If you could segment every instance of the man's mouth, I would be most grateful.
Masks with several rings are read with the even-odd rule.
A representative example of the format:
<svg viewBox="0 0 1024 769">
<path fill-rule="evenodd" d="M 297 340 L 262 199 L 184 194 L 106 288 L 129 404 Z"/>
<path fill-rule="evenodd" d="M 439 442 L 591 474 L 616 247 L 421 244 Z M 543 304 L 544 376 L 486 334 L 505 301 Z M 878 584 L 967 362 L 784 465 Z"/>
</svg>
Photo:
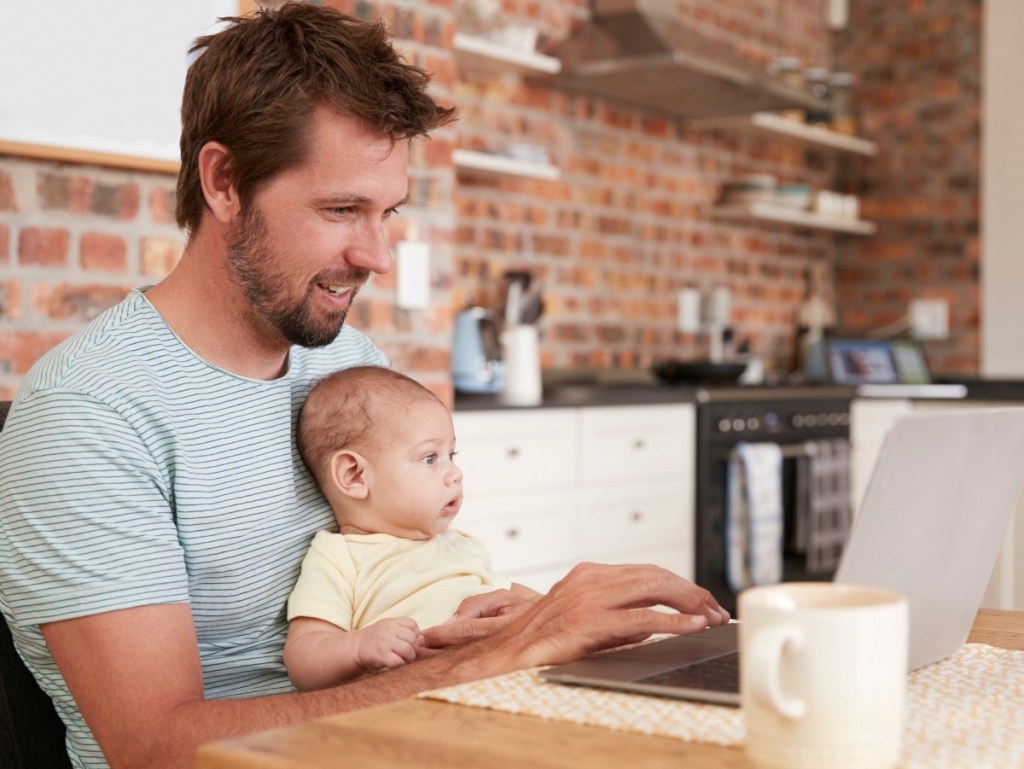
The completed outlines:
<svg viewBox="0 0 1024 769">
<path fill-rule="evenodd" d="M 319 283 L 318 286 L 333 296 L 344 296 L 352 291 L 352 287 L 345 285 L 332 285 Z"/>
</svg>

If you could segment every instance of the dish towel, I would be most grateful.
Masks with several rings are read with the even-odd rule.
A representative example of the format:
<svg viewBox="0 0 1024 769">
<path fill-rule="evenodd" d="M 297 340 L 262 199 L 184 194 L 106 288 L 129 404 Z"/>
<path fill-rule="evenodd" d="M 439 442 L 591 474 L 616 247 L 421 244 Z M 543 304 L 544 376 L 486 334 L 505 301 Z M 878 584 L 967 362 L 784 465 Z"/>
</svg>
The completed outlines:
<svg viewBox="0 0 1024 769">
<path fill-rule="evenodd" d="M 728 465 L 727 512 L 726 518 L 727 562 L 727 581 L 735 592 L 754 585 L 769 584 L 781 581 L 783 573 L 783 532 L 782 471 L 783 457 L 781 447 L 773 443 L 750 443 L 742 442 L 736 445 Z"/>
<path fill-rule="evenodd" d="M 792 546 L 795 551 L 806 555 L 806 569 L 811 574 L 831 573 L 837 566 L 844 546 L 849 536 L 852 520 L 849 443 L 843 439 L 809 441 L 804 444 L 804 456 L 796 461 L 796 495 L 794 532 Z"/>
</svg>

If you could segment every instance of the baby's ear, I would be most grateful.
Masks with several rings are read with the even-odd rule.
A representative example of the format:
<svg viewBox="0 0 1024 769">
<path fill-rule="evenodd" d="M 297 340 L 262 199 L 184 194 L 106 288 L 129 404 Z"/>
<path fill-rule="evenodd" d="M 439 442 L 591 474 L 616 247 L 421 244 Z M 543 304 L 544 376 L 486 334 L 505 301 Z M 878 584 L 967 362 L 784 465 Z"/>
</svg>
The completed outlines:
<svg viewBox="0 0 1024 769">
<path fill-rule="evenodd" d="M 366 460 L 360 453 L 344 449 L 338 451 L 331 456 L 330 465 L 330 472 L 331 482 L 340 493 L 355 499 L 365 499 L 369 493 L 366 481 Z"/>
</svg>

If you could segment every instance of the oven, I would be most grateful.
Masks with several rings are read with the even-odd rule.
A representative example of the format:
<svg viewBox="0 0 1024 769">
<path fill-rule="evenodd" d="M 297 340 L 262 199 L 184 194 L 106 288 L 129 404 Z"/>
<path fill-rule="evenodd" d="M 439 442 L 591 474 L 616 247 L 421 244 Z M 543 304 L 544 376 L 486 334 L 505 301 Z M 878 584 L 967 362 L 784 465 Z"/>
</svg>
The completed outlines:
<svg viewBox="0 0 1024 769">
<path fill-rule="evenodd" d="M 701 389 L 697 394 L 696 496 L 695 515 L 695 577 L 697 584 L 711 591 L 719 602 L 735 616 L 737 594 L 728 577 L 729 544 L 729 486 L 730 464 L 737 462 L 739 444 L 778 444 L 782 458 L 781 479 L 782 522 L 781 567 L 783 581 L 831 580 L 838 556 L 816 559 L 808 554 L 806 535 L 806 513 L 810 481 L 821 484 L 820 464 L 814 455 L 828 453 L 833 460 L 825 478 L 833 494 L 831 534 L 844 540 L 850 525 L 849 462 L 850 406 L 853 391 L 849 388 L 824 386 L 792 388 L 772 387 L 738 387 Z M 845 497 L 845 521 L 842 502 Z M 840 504 L 835 504 L 837 490 Z"/>
</svg>

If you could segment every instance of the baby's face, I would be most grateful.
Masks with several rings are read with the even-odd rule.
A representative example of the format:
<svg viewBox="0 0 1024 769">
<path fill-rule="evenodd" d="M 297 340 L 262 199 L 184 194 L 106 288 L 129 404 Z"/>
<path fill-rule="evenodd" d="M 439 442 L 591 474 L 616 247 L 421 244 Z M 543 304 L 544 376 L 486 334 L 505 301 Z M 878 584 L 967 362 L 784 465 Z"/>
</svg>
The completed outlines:
<svg viewBox="0 0 1024 769">
<path fill-rule="evenodd" d="M 419 398 L 388 411 L 387 418 L 377 422 L 373 449 L 367 452 L 370 520 L 365 522 L 371 530 L 411 539 L 425 539 L 446 530 L 462 505 L 462 472 L 454 462 L 455 438 L 451 415 L 444 405 L 432 399 Z"/>
</svg>

